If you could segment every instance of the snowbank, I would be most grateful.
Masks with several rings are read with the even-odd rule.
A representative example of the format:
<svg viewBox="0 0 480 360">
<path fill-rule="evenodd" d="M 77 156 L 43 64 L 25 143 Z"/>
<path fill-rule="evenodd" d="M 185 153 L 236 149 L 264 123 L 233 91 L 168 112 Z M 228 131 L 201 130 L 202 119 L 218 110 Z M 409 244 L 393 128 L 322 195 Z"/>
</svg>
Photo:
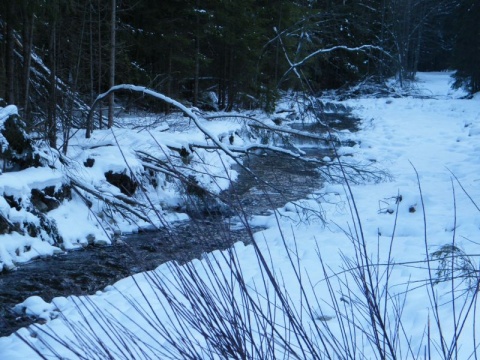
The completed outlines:
<svg viewBox="0 0 480 360">
<path fill-rule="evenodd" d="M 0 109 L 0 123 L 4 124 L 9 119 L 19 125 L 17 132 L 24 135 L 25 149 L 14 154 L 20 160 L 17 165 L 0 175 L 1 215 L 5 222 L 0 239 L 0 271 L 13 268 L 16 263 L 26 262 L 39 256 L 51 255 L 61 250 L 70 250 L 91 244 L 103 245 L 111 243 L 113 234 L 136 232 L 140 229 L 152 229 L 171 221 L 186 220 L 188 216 L 177 211 L 185 208 L 185 199 L 175 178 L 179 176 L 187 179 L 191 178 L 201 187 L 212 193 L 217 193 L 226 188 L 237 175 L 236 171 L 230 169 L 233 160 L 224 154 L 200 148 L 193 151 L 188 147 L 193 143 L 208 146 L 208 141 L 202 133 L 185 118 L 179 115 L 173 115 L 163 122 L 145 125 L 145 119 L 138 119 L 137 124 L 130 118 L 117 120 L 118 125 L 129 122 L 130 129 L 95 130 L 90 138 L 86 140 L 84 131 L 78 131 L 69 142 L 68 154 L 64 156 L 40 143 L 33 143 L 24 132 L 15 105 Z M 233 132 L 241 128 L 243 124 L 231 120 L 202 121 L 202 125 L 213 136 L 223 139 L 226 131 Z M 38 161 L 31 165 L 21 162 L 28 152 Z M 163 163 L 174 169 L 181 169 L 175 174 L 159 167 Z M 0 137 L 5 151 L 10 145 L 5 137 Z M 183 159 L 178 152 L 188 148 L 189 155 Z M 140 129 L 132 130 L 133 125 L 140 125 Z"/>
</svg>

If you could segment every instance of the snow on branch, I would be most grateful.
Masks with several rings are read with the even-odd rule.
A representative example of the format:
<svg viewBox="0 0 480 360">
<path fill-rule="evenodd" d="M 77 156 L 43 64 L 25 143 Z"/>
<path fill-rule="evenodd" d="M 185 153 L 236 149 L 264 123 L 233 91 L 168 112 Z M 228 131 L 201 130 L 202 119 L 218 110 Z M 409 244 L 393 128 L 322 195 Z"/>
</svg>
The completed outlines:
<svg viewBox="0 0 480 360">
<path fill-rule="evenodd" d="M 301 60 L 297 62 L 293 63 L 289 61 L 291 67 L 285 72 L 284 76 L 288 74 L 291 70 L 295 71 L 297 67 L 299 67 L 303 65 L 309 60 L 317 55 L 332 52 L 338 50 L 344 50 L 350 52 L 362 51 L 363 52 L 367 50 L 377 50 L 383 52 L 385 52 L 383 48 L 377 46 L 371 45 L 363 45 L 356 47 L 350 47 L 343 45 L 339 45 L 324 49 L 320 49 L 308 55 Z"/>
<path fill-rule="evenodd" d="M 69 176 L 70 183 L 74 188 L 78 188 L 94 196 L 102 201 L 107 204 L 124 210 L 131 213 L 140 219 L 148 223 L 152 223 L 151 219 L 148 218 L 138 211 L 135 210 L 135 208 L 146 208 L 146 206 L 125 196 L 108 194 L 103 191 L 100 191 L 89 185 Z"/>
<path fill-rule="evenodd" d="M 18 115 L 18 110 L 16 106 L 14 105 L 8 105 L 5 107 L 0 109 L 0 123 L 3 124 L 3 122 L 11 116 L 14 115 Z"/>
<path fill-rule="evenodd" d="M 221 151 L 233 159 L 238 165 L 255 178 L 263 182 L 255 173 L 240 161 L 241 154 L 246 154 L 260 150 L 267 151 L 288 156 L 299 161 L 321 165 L 319 172 L 324 175 L 326 179 L 342 181 L 342 174 L 338 174 L 339 161 L 352 182 L 356 178 L 378 181 L 385 175 L 370 167 L 359 164 L 352 164 L 339 159 L 329 162 L 306 156 L 302 151 L 294 151 L 270 144 L 248 143 L 242 146 L 224 144 L 220 138 L 205 127 L 202 121 L 222 117 L 231 117 L 226 115 L 203 116 L 192 109 L 169 97 L 145 87 L 128 84 L 114 86 L 106 92 L 98 96 L 92 105 L 88 115 L 86 137 L 90 137 L 92 129 L 93 114 L 97 105 L 113 92 L 122 91 L 133 91 L 149 95 L 177 108 L 193 121 L 197 128 L 205 135 L 205 139 L 211 140 L 213 143 L 191 143 L 187 146 L 191 149 L 198 148 Z M 241 115 L 233 115 L 236 117 L 248 120 L 247 127 L 270 131 L 277 134 L 288 134 L 325 142 L 330 144 L 338 139 L 329 131 L 325 134 L 319 135 L 282 126 L 268 124 L 252 117 Z M 171 175 L 180 180 L 185 180 L 174 168 L 156 158 L 137 152 L 138 155 L 145 167 Z M 362 46 L 358 48 L 348 48 L 340 46 L 318 51 L 316 55 L 321 51 L 332 51 L 336 49 L 344 48 L 352 51 L 370 47 Z M 169 148 L 180 153 L 181 149 Z M 303 62 L 298 62 L 292 67 L 298 66 Z M 272 185 L 265 182 L 268 186 Z"/>
<path fill-rule="evenodd" d="M 89 112 L 87 120 L 87 125 L 86 138 L 90 137 L 93 125 L 93 116 L 94 110 L 98 103 L 109 96 L 112 93 L 120 91 L 130 91 L 143 93 L 163 101 L 179 109 L 192 120 L 200 131 L 214 142 L 217 147 L 223 151 L 237 162 L 236 155 L 217 139 L 215 135 L 213 134 L 201 124 L 200 120 L 196 114 L 189 108 L 177 101 L 169 97 L 145 87 L 129 84 L 122 84 L 111 87 L 108 91 L 97 96 Z"/>
<path fill-rule="evenodd" d="M 249 127 L 260 129 L 269 130 L 273 132 L 295 135 L 311 139 L 329 142 L 334 140 L 330 134 L 322 135 L 317 135 L 310 132 L 298 130 L 286 127 L 274 125 L 269 125 L 253 117 L 244 115 L 234 114 L 236 115 L 220 115 L 208 116 L 204 119 L 210 120 L 219 118 L 232 117 L 242 119 L 250 120 Z"/>
<path fill-rule="evenodd" d="M 256 128 L 274 131 L 274 132 L 290 134 L 299 136 L 311 139 L 329 142 L 336 139 L 329 133 L 325 135 L 318 135 L 310 133 L 305 131 L 297 130 L 280 126 L 263 124 L 264 123 L 256 123 L 254 124 L 249 124 L 249 126 Z"/>
</svg>

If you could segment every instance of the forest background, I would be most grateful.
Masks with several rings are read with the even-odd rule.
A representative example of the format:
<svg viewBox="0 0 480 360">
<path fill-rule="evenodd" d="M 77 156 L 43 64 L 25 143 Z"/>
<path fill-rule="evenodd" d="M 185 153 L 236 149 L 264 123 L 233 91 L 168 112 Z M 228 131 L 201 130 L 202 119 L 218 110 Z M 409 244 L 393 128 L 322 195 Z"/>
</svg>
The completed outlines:
<svg viewBox="0 0 480 360">
<path fill-rule="evenodd" d="M 480 70 L 477 65 L 480 58 L 480 4 L 474 0 L 326 0 L 322 1 L 250 0 L 235 1 L 227 0 L 156 1 L 152 0 L 96 0 L 0 1 L 0 97 L 4 97 L 4 104 L 16 104 L 29 130 L 34 130 L 53 147 L 67 151 L 71 127 L 85 128 L 86 113 L 96 97 L 115 84 L 126 83 L 144 86 L 190 105 L 209 110 L 224 110 L 256 108 L 272 111 L 281 90 L 305 90 L 318 96 L 328 89 L 345 89 L 359 83 L 381 84 L 394 75 L 401 84 L 412 79 L 417 71 L 456 70 L 456 86 L 465 86 L 472 94 L 480 89 Z M 132 105 L 151 111 L 169 111 L 169 105 L 143 99 L 139 103 L 131 94 L 120 98 L 124 109 Z M 106 124 L 112 126 L 113 114 L 111 110 Z M 308 79 L 308 84 L 299 81 L 300 66 L 303 79 Z M 114 108 L 113 96 L 110 96 L 110 109 Z M 59 133 L 64 140 L 57 143 Z M 99 127 L 105 118 L 100 115 Z"/>
</svg>

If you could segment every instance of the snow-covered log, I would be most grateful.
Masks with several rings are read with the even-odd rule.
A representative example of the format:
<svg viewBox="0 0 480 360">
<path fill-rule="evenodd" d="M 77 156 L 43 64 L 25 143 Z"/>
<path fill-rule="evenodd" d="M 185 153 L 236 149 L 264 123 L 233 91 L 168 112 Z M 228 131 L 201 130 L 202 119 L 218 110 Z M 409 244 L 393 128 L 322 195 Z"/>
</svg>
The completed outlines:
<svg viewBox="0 0 480 360">
<path fill-rule="evenodd" d="M 107 97 L 112 93 L 120 91 L 128 91 L 139 92 L 151 96 L 167 103 L 179 109 L 194 122 L 198 129 L 203 133 L 217 145 L 219 149 L 223 150 L 227 154 L 233 158 L 237 158 L 234 154 L 216 138 L 217 137 L 213 134 L 201 124 L 197 115 L 194 111 L 194 109 L 189 108 L 177 101 L 167 96 L 145 87 L 129 84 L 120 84 L 122 85 L 117 85 L 109 89 L 108 91 L 97 96 L 89 112 L 87 119 L 87 124 L 86 137 L 89 138 L 93 127 L 93 114 L 97 104 Z"/>
</svg>

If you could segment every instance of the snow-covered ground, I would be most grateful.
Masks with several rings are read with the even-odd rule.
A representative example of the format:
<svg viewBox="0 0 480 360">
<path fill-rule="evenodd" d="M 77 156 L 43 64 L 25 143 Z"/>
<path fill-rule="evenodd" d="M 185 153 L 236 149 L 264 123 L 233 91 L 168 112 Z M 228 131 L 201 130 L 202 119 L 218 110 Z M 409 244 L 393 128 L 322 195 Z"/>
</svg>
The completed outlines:
<svg viewBox="0 0 480 360">
<path fill-rule="evenodd" d="M 388 181 L 351 186 L 366 242 L 367 252 L 374 263 L 386 264 L 389 260 L 397 265 L 387 268 L 379 266 L 378 282 L 385 285 L 387 272 L 389 291 L 386 314 L 390 315 L 387 327 L 402 338 L 399 351 L 400 358 L 422 357 L 428 347 L 426 337 L 430 337 L 432 358 L 443 358 L 439 354 L 441 348 L 427 280 L 428 276 L 425 259 L 444 245 L 455 243 L 457 257 L 463 254 L 478 254 L 480 221 L 480 160 L 480 97 L 461 99 L 464 93 L 450 90 L 448 73 L 420 73 L 416 84 L 415 97 L 354 99 L 343 102 L 362 119 L 361 130 L 350 137 L 358 143 L 346 154 L 354 160 L 375 163 L 376 167 L 387 170 L 392 177 Z M 156 332 L 155 327 L 139 314 L 138 306 L 156 313 L 156 321 L 170 329 L 179 325 L 179 320 L 164 298 L 154 290 L 144 273 L 120 281 L 93 296 L 56 298 L 50 304 L 37 297 L 28 298 L 19 308 L 45 319 L 46 324 L 19 330 L 18 335 L 0 338 L 0 359 L 31 359 L 42 358 L 22 341 L 30 341 L 44 357 L 49 358 L 53 349 L 59 357 L 73 359 L 80 357 L 51 339 L 51 334 L 81 352 L 99 342 L 109 347 L 114 358 L 160 358 L 168 350 L 174 351 L 167 338 Z M 340 273 L 346 266 L 345 257 L 354 258 L 355 251 L 350 234 L 356 222 L 350 211 L 351 198 L 344 185 L 326 184 L 309 198 L 301 201 L 324 212 L 327 223 L 305 216 L 292 204 L 287 204 L 274 215 L 253 218 L 251 224 L 265 226 L 266 230 L 256 233 L 255 238 L 268 263 L 288 291 L 290 303 L 298 306 L 305 328 L 310 329 L 315 322 L 327 323 L 335 334 L 342 334 L 337 312 L 333 310 L 334 303 L 317 252 L 317 248 L 328 273 L 332 275 L 333 299 L 355 302 L 354 296 L 359 294 L 353 280 L 343 273 L 338 279 L 348 282 L 348 286 L 341 286 L 333 274 Z M 475 333 L 480 331 L 472 312 L 462 326 L 463 332 L 454 334 L 454 329 L 468 308 L 461 308 L 462 299 L 473 294 L 459 281 L 440 283 L 433 288 L 438 300 L 441 326 L 447 347 L 455 336 L 459 336 L 458 359 L 471 357 L 475 347 Z M 258 305 L 265 307 L 269 294 L 262 285 L 262 270 L 253 246 L 237 243 L 234 248 L 247 287 L 257 290 Z M 228 274 L 228 262 L 216 251 L 190 263 L 206 279 L 208 275 L 208 261 L 216 259 L 219 268 Z M 124 355 L 112 342 L 120 331 L 118 324 L 129 330 L 129 336 L 120 337 L 142 351 Z M 358 350 L 367 358 L 375 358 L 374 351 L 360 331 L 350 329 Z M 297 256 L 304 283 L 309 305 L 302 298 L 296 275 L 289 260 L 289 254 Z M 154 271 L 165 283 L 175 282 L 175 269 L 165 263 Z M 83 324 L 86 332 L 90 329 L 99 337 L 84 343 L 88 336 L 75 331 L 71 324 Z M 77 218 L 76 209 L 62 209 L 57 219 Z M 206 338 L 191 329 L 196 347 L 206 346 Z M 476 273 L 471 285 L 480 278 L 478 256 L 469 258 Z M 117 320 L 113 328 L 102 329 L 103 316 Z M 395 311 L 401 312 L 402 324 L 398 329 L 392 325 Z M 88 354 L 84 358 L 102 358 L 103 346 Z M 452 306 L 451 286 L 456 287 L 457 307 Z M 241 304 L 240 289 L 236 286 L 232 291 Z M 432 275 L 436 276 L 438 262 L 432 262 Z M 97 132 L 108 142 L 115 141 L 105 134 Z M 222 124 L 224 133 L 229 133 L 228 124 Z M 171 291 L 183 299 L 177 288 Z M 107 161 L 118 161 L 121 154 Z M 318 316 L 310 317 L 308 308 Z M 284 319 L 278 315 L 279 328 Z M 184 298 L 185 308 L 192 305 Z M 128 138 L 133 143 L 139 139 Z"/>
<path fill-rule="evenodd" d="M 103 245 L 111 243 L 113 234 L 124 234 L 161 225 L 166 222 L 187 220 L 189 216 L 168 210 L 182 205 L 182 198 L 174 182 L 166 173 L 158 172 L 149 177 L 137 153 L 142 152 L 161 161 L 178 165 L 183 176 L 188 177 L 193 171 L 196 180 L 200 185 L 215 193 L 228 187 L 231 180 L 235 180 L 237 173 L 233 170 L 228 170 L 233 160 L 224 154 L 197 149 L 195 160 L 183 168 L 178 152 L 170 149 L 188 149 L 191 143 L 209 144 L 204 135 L 185 117 L 178 115 L 165 119 L 147 118 L 122 118 L 117 121 L 119 128 L 112 130 L 96 130 L 88 140 L 84 131 L 76 131 L 69 141 L 68 158 L 61 157 L 58 153 L 45 154 L 43 158 L 48 158 L 49 166 L 28 168 L 20 171 L 7 172 L 0 175 L 0 214 L 11 222 L 19 225 L 24 234 L 14 232 L 0 235 L 0 271 L 14 269 L 16 264 L 29 261 L 40 256 L 47 256 L 66 250 L 72 250 L 91 244 Z M 31 197 L 32 190 L 41 190 L 49 186 L 57 191 L 73 179 L 81 185 L 81 197 L 77 191 L 71 191 L 71 199 L 61 200 L 58 207 L 48 211 L 46 216 L 54 222 L 59 235 L 62 239 L 61 244 L 54 243 L 50 236 L 41 230 L 41 236 L 31 237 L 24 224 L 40 225 L 40 220 L 34 213 Z M 109 172 L 127 175 L 135 180 L 141 189 L 136 192 L 134 200 L 139 204 L 148 204 L 147 195 L 155 208 L 148 207 L 141 220 L 132 216 L 130 220 L 121 216 L 116 209 L 106 210 L 105 204 L 87 191 L 92 190 L 108 200 L 114 201 L 123 195 L 118 187 L 108 182 L 105 176 Z M 228 134 L 241 128 L 242 122 L 227 119 L 213 122 L 203 120 L 202 126 L 214 136 L 228 141 Z M 18 112 L 14 105 L 0 110 L 0 124 L 10 116 Z M 14 207 L 5 200 L 5 195 L 14 199 L 20 206 Z M 101 217 L 111 211 L 111 218 Z M 237 137 L 236 144 L 241 145 L 241 138 Z"/>
</svg>

